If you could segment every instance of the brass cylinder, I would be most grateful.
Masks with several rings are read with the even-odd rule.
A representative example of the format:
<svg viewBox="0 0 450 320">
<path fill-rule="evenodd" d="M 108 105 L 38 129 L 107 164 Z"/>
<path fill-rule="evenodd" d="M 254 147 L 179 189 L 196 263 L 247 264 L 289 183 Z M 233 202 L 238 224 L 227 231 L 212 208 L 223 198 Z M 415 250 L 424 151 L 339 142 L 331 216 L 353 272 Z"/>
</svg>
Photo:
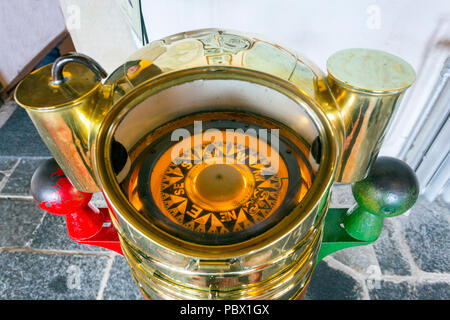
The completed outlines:
<svg viewBox="0 0 450 320">
<path fill-rule="evenodd" d="M 336 182 L 349 183 L 362 180 L 366 177 L 378 154 L 389 125 L 405 91 L 415 81 L 415 73 L 412 67 L 405 61 L 391 54 L 381 51 L 369 49 L 346 49 L 338 52 L 331 56 L 327 62 L 328 74 L 328 84 L 340 110 L 341 117 L 344 123 L 345 131 L 345 138 L 340 165 L 336 177 Z"/>
<path fill-rule="evenodd" d="M 47 65 L 35 71 L 20 83 L 15 92 L 15 99 L 21 106 L 25 108 L 44 142 L 68 178 L 78 190 L 91 193 L 100 191 L 95 181 L 92 163 L 91 145 L 95 137 L 98 126 L 101 122 L 110 104 L 109 94 L 110 90 L 102 85 L 101 76 L 83 64 L 90 62 L 84 56 L 77 54 L 63 57 L 53 65 Z M 80 57 L 84 63 L 71 63 Z"/>
</svg>

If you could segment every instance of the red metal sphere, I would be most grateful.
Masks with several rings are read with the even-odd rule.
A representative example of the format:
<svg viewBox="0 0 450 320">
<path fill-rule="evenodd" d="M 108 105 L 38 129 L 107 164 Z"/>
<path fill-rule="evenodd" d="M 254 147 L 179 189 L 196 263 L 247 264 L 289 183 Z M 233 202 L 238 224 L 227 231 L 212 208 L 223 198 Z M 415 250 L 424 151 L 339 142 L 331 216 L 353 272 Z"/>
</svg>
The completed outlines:
<svg viewBox="0 0 450 320">
<path fill-rule="evenodd" d="M 54 159 L 49 159 L 42 163 L 33 175 L 31 182 L 31 193 L 40 208 L 52 214 L 59 215 L 65 215 L 79 210 L 87 206 L 92 197 L 92 194 L 82 192 L 76 189 L 65 175 Z"/>
<path fill-rule="evenodd" d="M 110 249 L 122 255 L 118 234 L 111 222 L 107 208 L 98 209 L 90 203 L 93 194 L 78 191 L 71 183 L 54 159 L 50 159 L 43 162 L 34 173 L 31 182 L 31 192 L 35 200 L 41 209 L 55 215 L 64 215 L 66 219 L 67 230 L 70 238 L 78 243 L 97 246 Z"/>
</svg>

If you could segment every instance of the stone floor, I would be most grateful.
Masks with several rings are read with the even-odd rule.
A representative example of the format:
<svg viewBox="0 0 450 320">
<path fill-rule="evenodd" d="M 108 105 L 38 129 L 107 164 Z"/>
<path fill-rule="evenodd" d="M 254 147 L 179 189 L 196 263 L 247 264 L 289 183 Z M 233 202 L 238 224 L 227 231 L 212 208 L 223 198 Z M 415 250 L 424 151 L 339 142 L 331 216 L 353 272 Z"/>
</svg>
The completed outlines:
<svg viewBox="0 0 450 320">
<path fill-rule="evenodd" d="M 132 279 L 123 257 L 103 249 L 77 244 L 71 241 L 66 232 L 64 218 L 44 213 L 33 203 L 29 190 L 31 176 L 40 162 L 50 156 L 24 110 L 10 102 L 0 106 L 0 299 L 142 299 Z M 316 268 L 307 295 L 306 299 L 450 299 L 450 207 L 440 200 L 430 203 L 420 198 L 418 203 L 407 213 L 399 217 L 387 220 L 381 237 L 373 245 L 343 250 L 324 259 Z M 347 207 L 354 203 L 348 184 L 334 187 L 332 202 L 332 207 Z M 101 196 L 97 195 L 93 201 L 100 206 L 105 206 Z"/>
</svg>

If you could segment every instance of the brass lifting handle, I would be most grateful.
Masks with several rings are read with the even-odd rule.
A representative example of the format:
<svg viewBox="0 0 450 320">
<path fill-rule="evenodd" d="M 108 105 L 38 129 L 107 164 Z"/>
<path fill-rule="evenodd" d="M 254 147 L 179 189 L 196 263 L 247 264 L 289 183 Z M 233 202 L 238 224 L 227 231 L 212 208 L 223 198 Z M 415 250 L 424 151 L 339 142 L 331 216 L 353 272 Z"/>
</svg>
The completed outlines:
<svg viewBox="0 0 450 320">
<path fill-rule="evenodd" d="M 66 64 L 73 62 L 80 63 L 84 65 L 93 71 L 99 81 L 102 79 L 107 77 L 107 73 L 96 61 L 89 57 L 83 54 L 79 53 L 73 53 L 73 52 L 62 56 L 57 59 L 54 63 L 52 67 L 52 83 L 55 85 L 59 85 L 63 84 L 66 80 L 63 75 L 63 70 Z"/>
</svg>

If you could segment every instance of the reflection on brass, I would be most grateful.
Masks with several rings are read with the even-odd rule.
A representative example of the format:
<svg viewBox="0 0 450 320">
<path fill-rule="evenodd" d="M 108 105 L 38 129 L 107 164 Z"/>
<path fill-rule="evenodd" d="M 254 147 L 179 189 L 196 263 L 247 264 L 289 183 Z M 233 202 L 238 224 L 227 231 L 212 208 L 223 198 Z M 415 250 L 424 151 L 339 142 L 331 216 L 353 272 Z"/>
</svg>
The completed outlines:
<svg viewBox="0 0 450 320">
<path fill-rule="evenodd" d="M 43 139 L 70 180 L 82 191 L 102 191 L 109 205 L 112 221 L 119 233 L 124 254 L 142 294 L 151 299 L 288 299 L 303 295 L 315 266 L 333 182 L 353 182 L 363 179 L 377 155 L 390 120 L 404 92 L 414 81 L 414 71 L 405 61 L 386 53 L 367 49 L 349 49 L 337 53 L 328 60 L 328 76 L 305 57 L 255 36 L 215 29 L 206 29 L 182 33 L 155 41 L 140 50 L 101 82 L 101 68 L 86 57 L 71 58 L 59 66 L 58 79 L 52 79 L 50 65 L 31 73 L 17 88 L 14 98 L 27 110 Z M 191 133 L 191 141 L 214 128 L 221 131 L 241 129 L 241 136 L 265 142 L 279 163 L 278 170 L 270 175 L 261 175 L 262 163 L 219 163 L 213 159 L 232 154 L 222 144 L 207 162 L 192 163 L 192 157 L 173 163 L 171 155 L 179 140 L 171 140 L 171 133 L 180 127 Z M 272 141 L 246 133 L 250 129 L 279 129 L 280 146 L 276 149 Z M 251 151 L 250 143 L 235 142 L 233 149 Z M 205 126 L 200 133 L 191 132 L 194 121 L 201 121 Z M 207 145 L 194 143 L 192 148 L 204 153 Z"/>
<path fill-rule="evenodd" d="M 92 160 L 92 142 L 95 138 L 98 127 L 110 106 L 109 88 L 103 86 L 96 74 L 84 65 L 76 63 L 70 63 L 61 71 L 66 81 L 54 85 L 51 73 L 52 65 L 47 65 L 29 75 L 24 81 L 20 83 L 15 92 L 15 100 L 26 109 L 36 128 L 55 159 L 76 188 L 82 191 L 91 193 L 100 191 L 95 181 Z"/>
<path fill-rule="evenodd" d="M 342 158 L 336 179 L 340 182 L 347 183 L 359 181 L 365 178 L 376 159 L 391 118 L 405 91 L 415 80 L 414 70 L 405 62 L 399 58 L 381 51 L 365 49 L 348 49 L 335 53 L 328 61 L 328 83 L 340 109 L 345 128 L 346 138 L 343 148 Z"/>
<path fill-rule="evenodd" d="M 249 299 L 296 299 L 308 285 L 314 268 L 319 248 L 318 244 L 322 235 L 320 231 L 309 235 L 308 242 L 285 257 L 281 256 L 274 266 L 270 266 L 270 258 L 274 252 L 269 250 L 260 260 L 261 264 L 257 267 L 247 268 L 245 271 L 241 269 L 232 269 L 232 263 L 226 264 L 215 262 L 202 264 L 202 270 L 194 273 L 189 270 L 179 270 L 175 276 L 163 266 L 152 260 L 143 258 L 129 243 L 121 239 L 125 256 L 131 268 L 134 277 L 147 299 L 214 299 L 218 300 Z"/>
</svg>

